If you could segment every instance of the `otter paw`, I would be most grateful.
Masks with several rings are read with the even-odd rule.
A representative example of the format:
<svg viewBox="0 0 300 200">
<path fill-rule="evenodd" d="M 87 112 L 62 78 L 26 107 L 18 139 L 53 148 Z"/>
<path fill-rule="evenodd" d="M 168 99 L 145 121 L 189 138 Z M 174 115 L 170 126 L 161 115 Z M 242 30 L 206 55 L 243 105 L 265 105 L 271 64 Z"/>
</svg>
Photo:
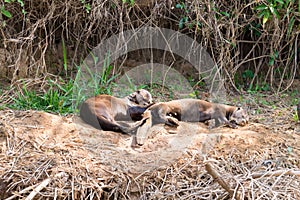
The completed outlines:
<svg viewBox="0 0 300 200">
<path fill-rule="evenodd" d="M 177 120 L 177 119 L 173 117 L 167 116 L 167 121 L 165 123 L 166 125 L 173 126 L 179 126 L 179 120 Z"/>
</svg>

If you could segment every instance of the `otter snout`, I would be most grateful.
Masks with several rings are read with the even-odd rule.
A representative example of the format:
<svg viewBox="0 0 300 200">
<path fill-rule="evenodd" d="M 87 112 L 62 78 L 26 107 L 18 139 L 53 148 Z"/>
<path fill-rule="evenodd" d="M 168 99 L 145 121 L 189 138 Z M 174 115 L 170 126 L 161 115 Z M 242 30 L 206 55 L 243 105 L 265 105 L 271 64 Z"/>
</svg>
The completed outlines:
<svg viewBox="0 0 300 200">
<path fill-rule="evenodd" d="M 241 120 L 237 120 L 236 123 L 241 126 L 246 126 L 248 123 L 248 119 L 239 119 Z"/>
</svg>

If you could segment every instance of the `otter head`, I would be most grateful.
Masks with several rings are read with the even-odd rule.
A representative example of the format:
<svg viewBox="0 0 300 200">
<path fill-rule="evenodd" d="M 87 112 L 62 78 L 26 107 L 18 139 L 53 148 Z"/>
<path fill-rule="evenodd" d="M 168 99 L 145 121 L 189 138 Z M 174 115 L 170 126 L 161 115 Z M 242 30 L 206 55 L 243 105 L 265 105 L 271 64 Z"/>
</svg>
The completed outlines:
<svg viewBox="0 0 300 200">
<path fill-rule="evenodd" d="M 144 89 L 140 89 L 129 95 L 129 100 L 141 106 L 145 106 L 153 104 L 152 96 L 149 91 L 148 91 Z"/>
<path fill-rule="evenodd" d="M 234 112 L 233 111 L 231 118 L 230 116 L 231 121 L 234 121 L 237 125 L 244 126 L 248 123 L 249 119 L 247 112 L 247 111 L 240 107 L 237 107 Z"/>
</svg>

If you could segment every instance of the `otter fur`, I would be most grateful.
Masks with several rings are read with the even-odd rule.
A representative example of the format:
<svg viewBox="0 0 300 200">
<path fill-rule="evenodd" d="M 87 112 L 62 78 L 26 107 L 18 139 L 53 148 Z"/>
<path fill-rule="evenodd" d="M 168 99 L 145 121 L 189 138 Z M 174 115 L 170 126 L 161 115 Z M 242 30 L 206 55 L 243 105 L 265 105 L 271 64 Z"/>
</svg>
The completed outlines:
<svg viewBox="0 0 300 200">
<path fill-rule="evenodd" d="M 140 120 L 143 118 L 142 114 L 149 106 L 153 105 L 152 98 L 151 94 L 145 89 L 141 89 L 136 91 L 128 96 L 124 98 L 118 98 L 113 96 L 107 95 L 99 95 L 88 99 L 81 105 L 80 112 L 80 117 L 85 123 L 89 124 L 98 129 L 106 131 L 112 131 L 130 134 L 135 130 L 136 132 L 137 124 L 133 125 L 121 121 L 135 121 Z M 142 122 L 136 122 L 141 124 Z"/>
<path fill-rule="evenodd" d="M 156 124 L 164 124 L 170 126 L 179 126 L 179 121 L 192 122 L 205 122 L 211 119 L 215 119 L 215 125 L 218 126 L 221 124 L 225 124 L 232 128 L 237 128 L 237 124 L 243 126 L 247 124 L 249 119 L 247 113 L 243 108 L 239 107 L 213 103 L 202 100 L 194 99 L 181 99 L 167 102 L 163 102 L 155 104 L 149 107 L 144 113 L 145 120 L 142 125 L 138 128 L 136 136 L 137 142 L 140 145 L 142 145 L 147 137 L 147 133 L 152 126 Z"/>
</svg>

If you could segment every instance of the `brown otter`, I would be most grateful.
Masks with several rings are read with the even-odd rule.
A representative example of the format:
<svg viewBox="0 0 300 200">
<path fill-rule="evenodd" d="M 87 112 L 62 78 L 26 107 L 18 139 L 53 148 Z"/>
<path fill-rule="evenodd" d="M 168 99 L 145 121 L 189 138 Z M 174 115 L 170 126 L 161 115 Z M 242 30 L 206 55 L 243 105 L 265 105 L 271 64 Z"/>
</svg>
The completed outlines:
<svg viewBox="0 0 300 200">
<path fill-rule="evenodd" d="M 148 130 L 155 124 L 165 124 L 171 126 L 179 126 L 179 121 L 194 122 L 206 122 L 207 120 L 214 119 L 215 121 L 215 125 L 218 126 L 221 124 L 225 124 L 233 128 L 237 128 L 237 125 L 245 126 L 249 119 L 247 114 L 245 110 L 240 107 L 231 106 L 227 105 L 212 103 L 203 100 L 191 99 L 183 99 L 179 100 L 175 100 L 167 102 L 158 103 L 148 108 L 143 114 L 145 118 L 142 125 L 138 128 L 136 136 L 137 142 L 140 145 L 142 145 L 147 137 Z"/>
<path fill-rule="evenodd" d="M 152 101 L 152 97 L 150 93 L 145 89 L 141 89 L 124 98 L 119 98 L 108 95 L 99 95 L 88 99 L 81 105 L 80 112 L 80 116 L 82 120 L 96 128 L 101 129 L 105 131 L 113 131 L 130 134 L 131 132 L 136 130 L 137 124 L 132 126 L 125 122 L 120 122 L 123 121 L 141 120 L 143 112 L 150 106 L 153 105 Z M 137 123 L 143 123 L 142 122 Z"/>
</svg>

